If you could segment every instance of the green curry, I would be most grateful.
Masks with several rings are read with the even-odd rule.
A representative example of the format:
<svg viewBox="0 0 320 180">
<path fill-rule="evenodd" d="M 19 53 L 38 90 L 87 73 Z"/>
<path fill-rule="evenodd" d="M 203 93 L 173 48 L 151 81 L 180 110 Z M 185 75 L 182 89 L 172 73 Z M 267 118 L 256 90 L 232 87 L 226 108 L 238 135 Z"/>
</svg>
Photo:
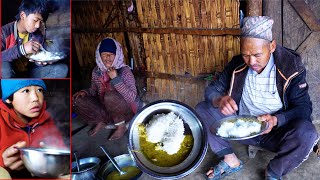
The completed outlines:
<svg viewBox="0 0 320 180">
<path fill-rule="evenodd" d="M 121 174 L 117 171 L 118 170 L 114 171 L 107 176 L 106 180 L 128 180 L 138 175 L 141 171 L 141 170 L 136 167 L 132 166 L 128 166 L 120 169 L 126 173 L 122 175 L 119 175 Z"/>
<path fill-rule="evenodd" d="M 193 146 L 193 139 L 192 135 L 185 135 L 184 139 L 178 152 L 172 155 L 166 154 L 168 153 L 162 150 L 156 150 L 157 143 L 152 143 L 147 141 L 146 138 L 146 129 L 144 125 L 139 125 L 140 145 L 140 149 L 144 155 L 146 157 L 147 157 L 149 161 L 158 166 L 165 167 L 169 167 L 177 165 L 184 161 L 191 151 Z"/>
</svg>

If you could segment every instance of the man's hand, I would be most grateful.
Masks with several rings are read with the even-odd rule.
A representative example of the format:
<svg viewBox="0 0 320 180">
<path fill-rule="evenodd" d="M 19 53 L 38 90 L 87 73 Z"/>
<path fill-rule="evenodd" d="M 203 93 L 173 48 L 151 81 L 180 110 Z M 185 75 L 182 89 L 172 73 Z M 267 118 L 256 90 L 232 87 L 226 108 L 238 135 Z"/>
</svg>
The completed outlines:
<svg viewBox="0 0 320 180">
<path fill-rule="evenodd" d="M 115 68 L 113 67 L 109 67 L 107 71 L 107 73 L 110 78 L 111 79 L 115 79 L 113 78 L 117 77 L 117 72 Z"/>
<path fill-rule="evenodd" d="M 265 121 L 269 123 L 269 125 L 268 129 L 267 129 L 261 134 L 267 134 L 271 131 L 274 126 L 277 126 L 277 118 L 276 116 L 272 116 L 269 114 L 264 114 L 266 115 L 262 115 L 258 117 L 258 120 L 263 121 Z"/>
<path fill-rule="evenodd" d="M 221 111 L 224 115 L 229 115 L 234 114 L 237 110 L 238 112 L 238 107 L 236 103 L 231 96 L 223 96 L 215 100 L 213 100 L 213 104 L 214 106 L 218 106 Z"/>
<path fill-rule="evenodd" d="M 21 161 L 19 150 L 16 148 L 21 148 L 26 146 L 26 142 L 24 141 L 20 141 L 22 142 L 17 142 L 17 143 L 9 147 L 3 152 L 2 156 L 5 167 L 6 167 L 12 170 L 20 170 L 24 168 L 24 165 L 22 159 Z"/>
<path fill-rule="evenodd" d="M 23 44 L 25 52 L 28 54 L 34 54 L 38 52 L 40 48 L 41 44 L 38 42 L 33 40 L 29 40 L 29 41 L 24 44 Z"/>
</svg>

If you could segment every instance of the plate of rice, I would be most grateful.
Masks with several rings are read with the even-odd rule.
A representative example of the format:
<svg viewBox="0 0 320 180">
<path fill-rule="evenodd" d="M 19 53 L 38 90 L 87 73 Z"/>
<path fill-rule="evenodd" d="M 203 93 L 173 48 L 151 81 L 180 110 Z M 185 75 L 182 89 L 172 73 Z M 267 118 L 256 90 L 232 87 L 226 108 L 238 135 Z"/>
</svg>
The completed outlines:
<svg viewBox="0 0 320 180">
<path fill-rule="evenodd" d="M 242 116 L 231 116 L 224 118 L 217 122 L 213 124 L 210 128 L 211 133 L 224 139 L 231 140 L 240 140 L 249 139 L 260 135 L 269 127 L 269 123 L 265 121 L 261 121 L 256 118 L 258 117 L 252 116 L 240 115 Z"/>
<path fill-rule="evenodd" d="M 67 55 L 63 52 L 49 52 L 41 51 L 35 54 L 27 55 L 26 57 L 29 59 L 34 60 L 40 62 L 56 62 L 65 58 L 66 58 Z"/>
</svg>

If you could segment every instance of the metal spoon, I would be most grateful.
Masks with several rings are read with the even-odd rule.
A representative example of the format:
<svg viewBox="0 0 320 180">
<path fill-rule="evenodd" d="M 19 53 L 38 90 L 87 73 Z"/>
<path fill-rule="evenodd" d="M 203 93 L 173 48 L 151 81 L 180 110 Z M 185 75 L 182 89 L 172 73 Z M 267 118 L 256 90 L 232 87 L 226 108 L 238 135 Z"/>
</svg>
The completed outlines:
<svg viewBox="0 0 320 180">
<path fill-rule="evenodd" d="M 44 48 L 40 43 L 40 50 L 44 51 L 44 53 L 50 53 L 48 51 L 44 49 Z"/>
<path fill-rule="evenodd" d="M 78 173 L 80 170 L 80 164 L 77 157 L 77 152 L 74 152 L 74 155 L 76 162 Z"/>
<path fill-rule="evenodd" d="M 110 160 L 111 162 L 118 171 L 120 174 L 121 175 L 123 175 L 127 172 L 122 171 L 118 164 L 116 162 L 106 151 L 101 144 L 100 147 L 102 150 Z"/>
</svg>

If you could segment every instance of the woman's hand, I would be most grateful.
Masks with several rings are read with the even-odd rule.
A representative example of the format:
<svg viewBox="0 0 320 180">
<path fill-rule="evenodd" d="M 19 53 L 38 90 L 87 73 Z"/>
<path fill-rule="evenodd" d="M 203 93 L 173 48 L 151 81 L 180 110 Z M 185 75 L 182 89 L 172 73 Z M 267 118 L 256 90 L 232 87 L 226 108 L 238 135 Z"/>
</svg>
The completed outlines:
<svg viewBox="0 0 320 180">
<path fill-rule="evenodd" d="M 236 103 L 231 96 L 223 96 L 215 100 L 213 100 L 213 104 L 214 106 L 218 106 L 222 114 L 223 113 L 225 115 L 229 115 L 234 114 L 237 110 L 238 112 L 238 107 Z"/>
<path fill-rule="evenodd" d="M 5 167 L 6 167 L 12 170 L 20 170 L 24 168 L 24 166 L 23 162 L 20 157 L 20 154 L 18 148 L 21 148 L 26 146 L 26 142 L 24 141 L 20 141 L 22 142 L 18 142 L 9 147 L 3 152 L 2 156 Z"/>
<path fill-rule="evenodd" d="M 84 97 L 88 94 L 84 91 L 80 91 L 76 93 L 73 95 L 73 100 L 74 100 L 80 97 Z"/>
<path fill-rule="evenodd" d="M 107 71 L 107 73 L 110 78 L 111 79 L 115 79 L 113 78 L 117 77 L 117 72 L 115 68 L 113 67 L 109 67 Z"/>
<path fill-rule="evenodd" d="M 269 125 L 268 129 L 267 129 L 261 134 L 267 134 L 272 130 L 274 126 L 277 126 L 277 118 L 276 116 L 272 116 L 269 114 L 264 114 L 266 115 L 262 115 L 258 117 L 258 120 L 263 121 L 265 121 L 269 123 Z"/>
</svg>

